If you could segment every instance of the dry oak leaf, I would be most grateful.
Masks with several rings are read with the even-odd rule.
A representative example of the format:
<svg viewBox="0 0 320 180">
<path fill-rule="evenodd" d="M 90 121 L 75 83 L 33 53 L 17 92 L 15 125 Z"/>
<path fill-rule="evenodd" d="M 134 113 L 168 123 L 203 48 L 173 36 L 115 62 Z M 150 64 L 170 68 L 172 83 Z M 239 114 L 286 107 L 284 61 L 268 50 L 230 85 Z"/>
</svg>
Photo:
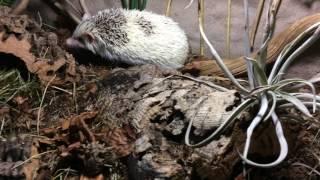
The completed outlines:
<svg viewBox="0 0 320 180">
<path fill-rule="evenodd" d="M 72 116 L 69 118 L 63 121 L 61 126 L 62 128 L 62 130 L 67 130 L 71 128 L 69 127 L 77 127 L 86 137 L 90 142 L 94 142 L 95 141 L 95 137 L 93 133 L 91 131 L 86 123 L 88 122 L 86 121 L 93 119 L 97 114 L 96 110 L 92 112 L 84 112 L 79 115 Z"/>
<path fill-rule="evenodd" d="M 113 150 L 118 156 L 122 157 L 126 156 L 130 154 L 134 151 L 134 140 L 126 128 L 116 128 L 114 129 L 109 131 L 106 135 L 105 139 L 108 144 L 110 144 L 113 149 Z"/>
<path fill-rule="evenodd" d="M 25 173 L 26 180 L 33 180 L 36 174 L 37 174 L 37 170 L 38 170 L 40 166 L 40 162 L 38 158 L 32 158 L 30 161 L 30 163 L 26 163 L 23 167 L 24 175 Z M 33 144 L 31 147 L 31 152 L 30 157 L 33 157 L 39 154 L 37 147 Z"/>
<path fill-rule="evenodd" d="M 70 54 L 66 54 L 64 58 L 60 58 L 56 60 L 52 63 L 48 63 L 49 61 L 48 59 L 40 58 L 36 58 L 30 51 L 31 45 L 26 38 L 19 40 L 13 35 L 9 35 L 9 37 L 5 40 L 0 42 L 0 52 L 13 55 L 18 58 L 24 62 L 29 72 L 33 73 L 38 75 L 39 79 L 43 82 L 48 82 L 52 79 L 56 72 L 64 68 L 62 72 L 66 73 L 62 76 L 57 76 L 51 84 L 62 84 L 66 82 L 72 82 L 76 80 L 75 60 Z M 0 34 L 0 39 L 3 39 L 6 33 L 2 32 Z"/>
</svg>

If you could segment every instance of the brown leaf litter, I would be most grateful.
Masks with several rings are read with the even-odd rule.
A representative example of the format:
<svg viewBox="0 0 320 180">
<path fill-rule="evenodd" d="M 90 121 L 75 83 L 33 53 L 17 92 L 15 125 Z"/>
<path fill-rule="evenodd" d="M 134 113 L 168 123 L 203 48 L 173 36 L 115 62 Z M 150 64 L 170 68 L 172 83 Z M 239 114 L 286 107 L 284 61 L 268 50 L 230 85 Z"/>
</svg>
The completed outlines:
<svg viewBox="0 0 320 180">
<path fill-rule="evenodd" d="M 10 54 L 18 58 L 24 62 L 29 72 L 36 74 L 43 83 L 48 82 L 56 73 L 57 77 L 53 82 L 53 84 L 62 84 L 66 82 L 74 82 L 76 78 L 75 61 L 73 57 L 65 51 L 60 48 L 58 44 L 58 38 L 54 33 L 46 32 L 35 22 L 31 20 L 25 15 L 17 15 L 7 14 L 7 7 L 1 7 L 0 10 L 0 53 Z M 1 60 L 5 61 L 6 59 Z"/>
<path fill-rule="evenodd" d="M 223 121 L 224 116 L 214 116 L 215 112 L 230 112 L 240 99 L 234 91 L 223 94 L 210 86 L 210 82 L 217 82 L 214 77 L 199 77 L 200 81 L 195 81 L 184 77 L 175 72 L 169 72 L 152 65 L 145 65 L 126 69 L 119 68 L 115 69 L 102 80 L 86 83 L 83 90 L 78 92 L 79 113 L 72 112 L 73 107 L 61 106 L 55 104 L 73 104 L 72 94 L 64 93 L 56 94 L 57 98 L 44 102 L 48 107 L 44 108 L 44 118 L 48 121 L 55 119 L 50 126 L 44 120 L 40 135 L 32 141 L 38 151 L 38 155 L 27 155 L 30 159 L 20 167 L 29 165 L 35 167 L 39 165 L 37 173 L 37 177 L 61 177 L 102 178 L 109 179 L 116 176 L 122 179 L 129 177 L 137 179 L 160 178 L 174 178 L 178 179 L 191 178 L 224 179 L 239 177 L 242 172 L 242 163 L 237 152 L 242 151 L 245 138 L 245 131 L 248 125 L 250 117 L 244 115 L 220 137 L 200 148 L 189 148 L 184 143 L 184 135 L 189 122 L 193 115 L 197 114 L 197 121 L 193 125 L 190 139 L 193 144 L 207 136 L 212 130 L 207 126 L 216 127 L 215 122 Z M 313 143 L 317 133 L 316 124 L 307 131 L 303 131 L 304 128 L 289 120 L 284 120 L 285 133 L 290 149 L 288 160 L 278 167 L 269 170 L 264 170 L 248 167 L 251 177 L 259 178 L 264 177 L 277 177 L 280 171 L 284 173 L 285 177 L 302 176 L 309 172 L 305 169 L 288 175 L 287 167 L 298 168 L 292 165 L 296 161 L 311 165 L 316 163 L 315 158 L 308 149 L 318 146 L 317 140 Z M 271 123 L 265 123 L 263 127 L 257 129 L 254 135 L 249 157 L 259 162 L 267 162 L 276 157 L 279 147 Z M 24 97 L 17 96 L 13 101 L 24 110 L 24 104 L 28 102 Z M 7 117 L 12 109 L 3 107 L 1 110 Z M 315 122 L 311 121 L 301 126 L 309 126 Z M 35 157 L 40 161 L 30 165 Z M 216 96 L 224 97 L 222 101 L 217 101 Z M 31 174 L 25 174 L 21 171 L 20 175 L 29 177 Z M 301 156 L 307 155 L 311 157 L 306 159 Z M 62 114 L 56 116 L 56 111 Z M 7 175 L 12 178 L 12 173 Z M 17 165 L 13 163 L 10 167 Z M 208 83 L 203 83 L 204 79 Z M 10 166 L 0 166 L 5 168 Z M 57 91 L 53 89 L 49 91 Z"/>
</svg>

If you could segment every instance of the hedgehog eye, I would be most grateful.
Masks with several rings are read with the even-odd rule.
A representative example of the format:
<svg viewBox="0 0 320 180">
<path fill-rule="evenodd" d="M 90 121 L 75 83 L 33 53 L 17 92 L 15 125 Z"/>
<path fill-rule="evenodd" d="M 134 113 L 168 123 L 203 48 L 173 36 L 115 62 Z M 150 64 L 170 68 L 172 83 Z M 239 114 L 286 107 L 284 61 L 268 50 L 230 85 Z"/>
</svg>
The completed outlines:
<svg viewBox="0 0 320 180">
<path fill-rule="evenodd" d="M 83 37 L 79 37 L 77 38 L 80 43 L 85 44 L 85 39 Z"/>
<path fill-rule="evenodd" d="M 82 42 L 84 43 L 87 42 L 92 43 L 94 39 L 94 36 L 90 33 L 83 33 L 79 38 L 83 39 L 79 41 Z"/>
</svg>

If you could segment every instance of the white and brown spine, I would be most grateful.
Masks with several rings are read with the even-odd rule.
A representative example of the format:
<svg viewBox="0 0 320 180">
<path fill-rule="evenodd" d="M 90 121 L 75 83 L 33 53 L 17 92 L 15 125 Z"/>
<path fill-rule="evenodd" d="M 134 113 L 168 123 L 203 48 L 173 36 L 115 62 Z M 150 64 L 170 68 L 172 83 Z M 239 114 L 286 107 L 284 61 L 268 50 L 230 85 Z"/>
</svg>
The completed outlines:
<svg viewBox="0 0 320 180">
<path fill-rule="evenodd" d="M 170 18 L 144 11 L 119 9 L 106 9 L 108 10 L 101 11 L 96 15 L 81 22 L 76 29 L 71 39 L 67 40 L 67 44 L 72 47 L 81 47 L 89 50 L 103 57 L 108 60 L 126 63 L 131 65 L 148 64 L 155 64 L 163 67 L 176 69 L 182 67 L 187 59 L 189 50 L 186 33 Z"/>
</svg>

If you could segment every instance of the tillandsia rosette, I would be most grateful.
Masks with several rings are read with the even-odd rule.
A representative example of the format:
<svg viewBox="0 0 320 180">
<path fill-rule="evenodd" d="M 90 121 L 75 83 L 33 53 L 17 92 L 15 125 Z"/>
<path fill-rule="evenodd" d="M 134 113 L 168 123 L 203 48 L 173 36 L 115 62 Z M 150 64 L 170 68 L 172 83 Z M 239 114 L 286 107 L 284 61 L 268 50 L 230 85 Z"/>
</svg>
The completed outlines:
<svg viewBox="0 0 320 180">
<path fill-rule="evenodd" d="M 185 135 L 185 142 L 188 146 L 195 147 L 200 147 L 205 145 L 222 134 L 229 125 L 248 108 L 258 107 L 258 110 L 246 131 L 246 140 L 244 146 L 243 152 L 239 152 L 239 154 L 245 164 L 265 168 L 273 167 L 284 161 L 288 153 L 288 144 L 285 138 L 280 115 L 279 118 L 276 109 L 287 107 L 294 107 L 307 117 L 312 118 L 312 113 L 315 113 L 317 107 L 320 108 L 320 96 L 316 95 L 316 90 L 313 81 L 296 78 L 290 79 L 283 78 L 283 76 L 290 65 L 297 57 L 320 38 L 320 22 L 312 23 L 309 28 L 304 31 L 297 37 L 283 48 L 271 70 L 269 75 L 265 68 L 266 62 L 267 48 L 274 32 L 276 21 L 276 16 L 282 0 L 272 0 L 268 8 L 266 20 L 266 26 L 262 44 L 255 57 L 249 57 L 250 51 L 250 43 L 248 27 L 249 27 L 249 21 L 248 0 L 244 0 L 245 32 L 245 36 L 244 47 L 246 47 L 245 59 L 247 63 L 247 70 L 249 87 L 243 86 L 238 79 L 236 79 L 224 62 L 207 37 L 204 31 L 203 24 L 199 22 L 199 27 L 200 33 L 203 39 L 215 60 L 224 73 L 239 90 L 243 100 L 239 106 L 233 110 L 229 116 L 216 130 L 203 140 L 195 143 L 190 141 L 190 134 L 193 124 L 193 120 L 190 121 Z M 276 160 L 272 162 L 263 164 L 248 159 L 252 137 L 256 128 L 265 121 L 272 121 L 280 147 L 280 151 Z M 305 93 L 293 92 L 298 88 L 306 85 L 310 88 L 310 93 Z M 224 91 L 222 87 L 218 87 Z"/>
</svg>

